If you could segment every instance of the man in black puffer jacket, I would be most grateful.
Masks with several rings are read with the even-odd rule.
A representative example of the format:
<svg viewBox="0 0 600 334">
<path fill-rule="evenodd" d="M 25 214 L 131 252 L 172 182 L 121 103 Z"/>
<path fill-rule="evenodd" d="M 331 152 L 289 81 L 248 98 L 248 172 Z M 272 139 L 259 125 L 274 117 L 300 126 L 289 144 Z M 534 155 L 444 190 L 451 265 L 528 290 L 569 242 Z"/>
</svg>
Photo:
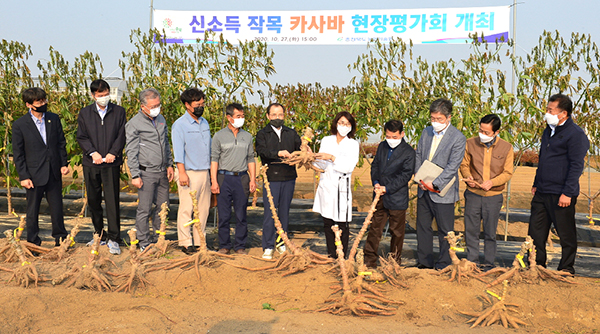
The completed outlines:
<svg viewBox="0 0 600 334">
<path fill-rule="evenodd" d="M 584 159 L 589 148 L 589 141 L 583 130 L 573 122 L 571 117 L 572 109 L 572 101 L 568 96 L 561 94 L 556 94 L 550 97 L 546 111 L 545 119 L 548 125 L 544 131 L 542 137 L 539 156 L 539 163 L 532 189 L 533 198 L 531 204 L 531 214 L 528 234 L 533 238 L 537 252 L 536 261 L 538 265 L 546 266 L 546 242 L 552 223 L 556 227 L 562 248 L 562 255 L 557 270 L 563 270 L 574 274 L 574 265 L 577 249 L 577 234 L 575 222 L 575 208 L 580 187 L 579 180 L 584 168 Z"/>
<path fill-rule="evenodd" d="M 378 249 L 383 230 L 389 217 L 389 228 L 391 232 L 390 253 L 400 265 L 405 231 L 405 217 L 408 206 L 409 194 L 408 184 L 414 172 L 415 160 L 415 151 L 404 139 L 403 123 L 398 120 L 391 120 L 384 125 L 386 140 L 381 142 L 371 165 L 371 179 L 375 189 L 381 188 L 384 193 L 377 204 L 376 208 L 364 248 L 364 254 L 365 264 L 371 268 L 377 267 Z"/>
</svg>

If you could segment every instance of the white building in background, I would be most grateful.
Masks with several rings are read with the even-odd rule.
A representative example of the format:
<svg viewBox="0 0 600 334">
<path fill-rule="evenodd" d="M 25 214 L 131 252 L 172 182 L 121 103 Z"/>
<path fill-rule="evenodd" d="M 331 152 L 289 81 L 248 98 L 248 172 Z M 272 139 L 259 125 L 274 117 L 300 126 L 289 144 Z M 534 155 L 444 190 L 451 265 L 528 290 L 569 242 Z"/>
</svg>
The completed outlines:
<svg viewBox="0 0 600 334">
<path fill-rule="evenodd" d="M 111 101 L 116 102 L 114 103 L 119 104 L 121 103 L 121 99 L 127 90 L 127 85 L 126 81 L 118 77 L 105 77 L 107 78 L 102 78 L 108 83 L 110 87 L 110 91 Z"/>
</svg>

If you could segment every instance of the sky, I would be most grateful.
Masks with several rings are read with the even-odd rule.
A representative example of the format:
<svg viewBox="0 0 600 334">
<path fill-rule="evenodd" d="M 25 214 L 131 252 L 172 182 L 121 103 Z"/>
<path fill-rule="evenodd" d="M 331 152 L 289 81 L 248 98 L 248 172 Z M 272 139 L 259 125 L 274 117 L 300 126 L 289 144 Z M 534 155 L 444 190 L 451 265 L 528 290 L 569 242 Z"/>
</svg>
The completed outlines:
<svg viewBox="0 0 600 334">
<path fill-rule="evenodd" d="M 37 60 L 47 58 L 49 46 L 55 47 L 69 62 L 87 50 L 99 55 L 104 66 L 103 76 L 121 76 L 118 63 L 123 51 L 129 52 L 133 50 L 129 40 L 131 29 L 149 29 L 150 0 L 113 0 L 93 1 L 71 0 L 30 0 L 24 1 L 0 0 L 0 38 L 19 41 L 31 45 L 34 54 L 29 62 L 35 75 Z M 324 86 L 336 85 L 345 86 L 356 73 L 349 72 L 347 66 L 355 61 L 358 56 L 367 51 L 366 46 L 298 46 L 276 45 L 271 47 L 275 53 L 274 63 L 277 73 L 269 79 L 273 83 L 288 84 L 320 82 Z M 202 1 L 180 0 L 154 0 L 154 8 L 168 10 L 299 10 L 371 9 L 399 9 L 497 6 L 512 5 L 512 0 L 499 1 L 487 0 L 441 0 L 405 1 L 379 0 L 375 1 L 337 0 L 309 0 L 297 1 L 281 0 L 277 1 L 265 0 L 242 1 L 236 0 Z M 588 0 L 557 1 L 553 0 L 526 0 L 517 2 L 517 37 L 518 53 L 524 54 L 533 47 L 544 30 L 557 30 L 565 37 L 573 32 L 590 33 L 597 44 L 600 37 L 600 26 L 597 22 L 597 15 L 600 11 L 600 2 Z M 464 58 L 470 54 L 469 45 L 415 45 L 412 51 L 430 61 Z"/>
</svg>

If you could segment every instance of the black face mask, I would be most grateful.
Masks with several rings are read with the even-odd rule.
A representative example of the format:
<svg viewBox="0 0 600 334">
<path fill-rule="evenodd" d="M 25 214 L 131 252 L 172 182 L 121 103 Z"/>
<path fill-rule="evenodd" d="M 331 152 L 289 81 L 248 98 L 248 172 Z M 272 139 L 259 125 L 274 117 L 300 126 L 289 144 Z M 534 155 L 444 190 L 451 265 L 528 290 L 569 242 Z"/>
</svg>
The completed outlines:
<svg viewBox="0 0 600 334">
<path fill-rule="evenodd" d="M 34 111 L 38 112 L 39 113 L 45 113 L 47 110 L 47 103 L 42 106 L 38 107 L 36 107 Z"/>
<path fill-rule="evenodd" d="M 279 128 L 283 126 L 284 122 L 284 120 L 280 119 L 275 119 L 270 121 L 271 125 L 275 127 L 275 128 Z"/>
<path fill-rule="evenodd" d="M 195 107 L 193 111 L 193 115 L 198 118 L 200 118 L 203 114 L 204 110 L 204 106 L 198 106 L 200 107 Z"/>
</svg>

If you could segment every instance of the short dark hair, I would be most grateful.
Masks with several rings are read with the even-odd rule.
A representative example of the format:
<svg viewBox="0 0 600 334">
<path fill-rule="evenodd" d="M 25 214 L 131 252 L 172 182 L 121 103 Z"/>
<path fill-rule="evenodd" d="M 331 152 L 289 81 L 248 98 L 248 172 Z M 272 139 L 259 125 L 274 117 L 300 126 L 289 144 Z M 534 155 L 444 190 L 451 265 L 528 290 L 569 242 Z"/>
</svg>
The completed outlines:
<svg viewBox="0 0 600 334">
<path fill-rule="evenodd" d="M 269 104 L 266 109 L 266 112 L 268 116 L 272 107 L 280 107 L 282 108 L 284 113 L 285 113 L 286 109 L 284 106 L 279 103 L 275 102 L 270 104 Z"/>
<path fill-rule="evenodd" d="M 35 101 L 46 100 L 46 92 L 42 89 L 38 87 L 31 87 L 33 88 L 28 88 L 22 91 L 21 95 L 24 102 L 24 103 L 33 104 Z"/>
<path fill-rule="evenodd" d="M 447 99 L 441 98 L 436 100 L 431 104 L 430 109 L 430 114 L 433 113 L 440 113 L 443 115 L 447 117 L 452 114 L 452 110 L 453 106 L 452 102 Z"/>
<path fill-rule="evenodd" d="M 241 104 L 237 103 L 232 103 L 226 106 L 226 115 L 233 116 L 233 114 L 235 110 L 244 111 L 244 107 Z"/>
<path fill-rule="evenodd" d="M 331 128 L 330 130 L 332 135 L 337 135 L 337 124 L 339 120 L 343 117 L 344 117 L 350 122 L 352 130 L 346 135 L 350 138 L 354 138 L 354 137 L 356 130 L 356 123 L 355 119 L 352 114 L 346 111 L 342 111 L 337 114 L 331 124 Z"/>
<path fill-rule="evenodd" d="M 552 95 L 549 99 L 549 102 L 553 102 L 557 101 L 558 103 L 558 108 L 562 110 L 567 111 L 568 116 L 570 117 L 572 112 L 573 105 L 571 99 L 566 95 L 559 93 L 560 94 L 556 94 Z"/>
<path fill-rule="evenodd" d="M 90 85 L 90 90 L 92 94 L 96 93 L 97 92 L 101 92 L 110 91 L 110 87 L 108 83 L 105 80 L 101 79 L 97 79 L 93 81 L 92 81 Z"/>
<path fill-rule="evenodd" d="M 384 130 L 386 130 L 392 132 L 392 133 L 397 132 L 402 133 L 403 129 L 403 123 L 399 120 L 391 120 L 387 122 L 386 122 L 384 126 Z"/>
<path fill-rule="evenodd" d="M 501 125 L 501 120 L 499 116 L 495 114 L 489 114 L 485 116 L 480 120 L 480 124 L 491 124 L 493 132 L 495 132 L 499 130 Z"/>
<path fill-rule="evenodd" d="M 205 95 L 203 91 L 197 88 L 191 87 L 193 88 L 189 88 L 182 92 L 180 98 L 181 102 L 185 105 L 187 103 L 191 105 L 192 102 L 199 101 L 205 99 Z"/>
</svg>

